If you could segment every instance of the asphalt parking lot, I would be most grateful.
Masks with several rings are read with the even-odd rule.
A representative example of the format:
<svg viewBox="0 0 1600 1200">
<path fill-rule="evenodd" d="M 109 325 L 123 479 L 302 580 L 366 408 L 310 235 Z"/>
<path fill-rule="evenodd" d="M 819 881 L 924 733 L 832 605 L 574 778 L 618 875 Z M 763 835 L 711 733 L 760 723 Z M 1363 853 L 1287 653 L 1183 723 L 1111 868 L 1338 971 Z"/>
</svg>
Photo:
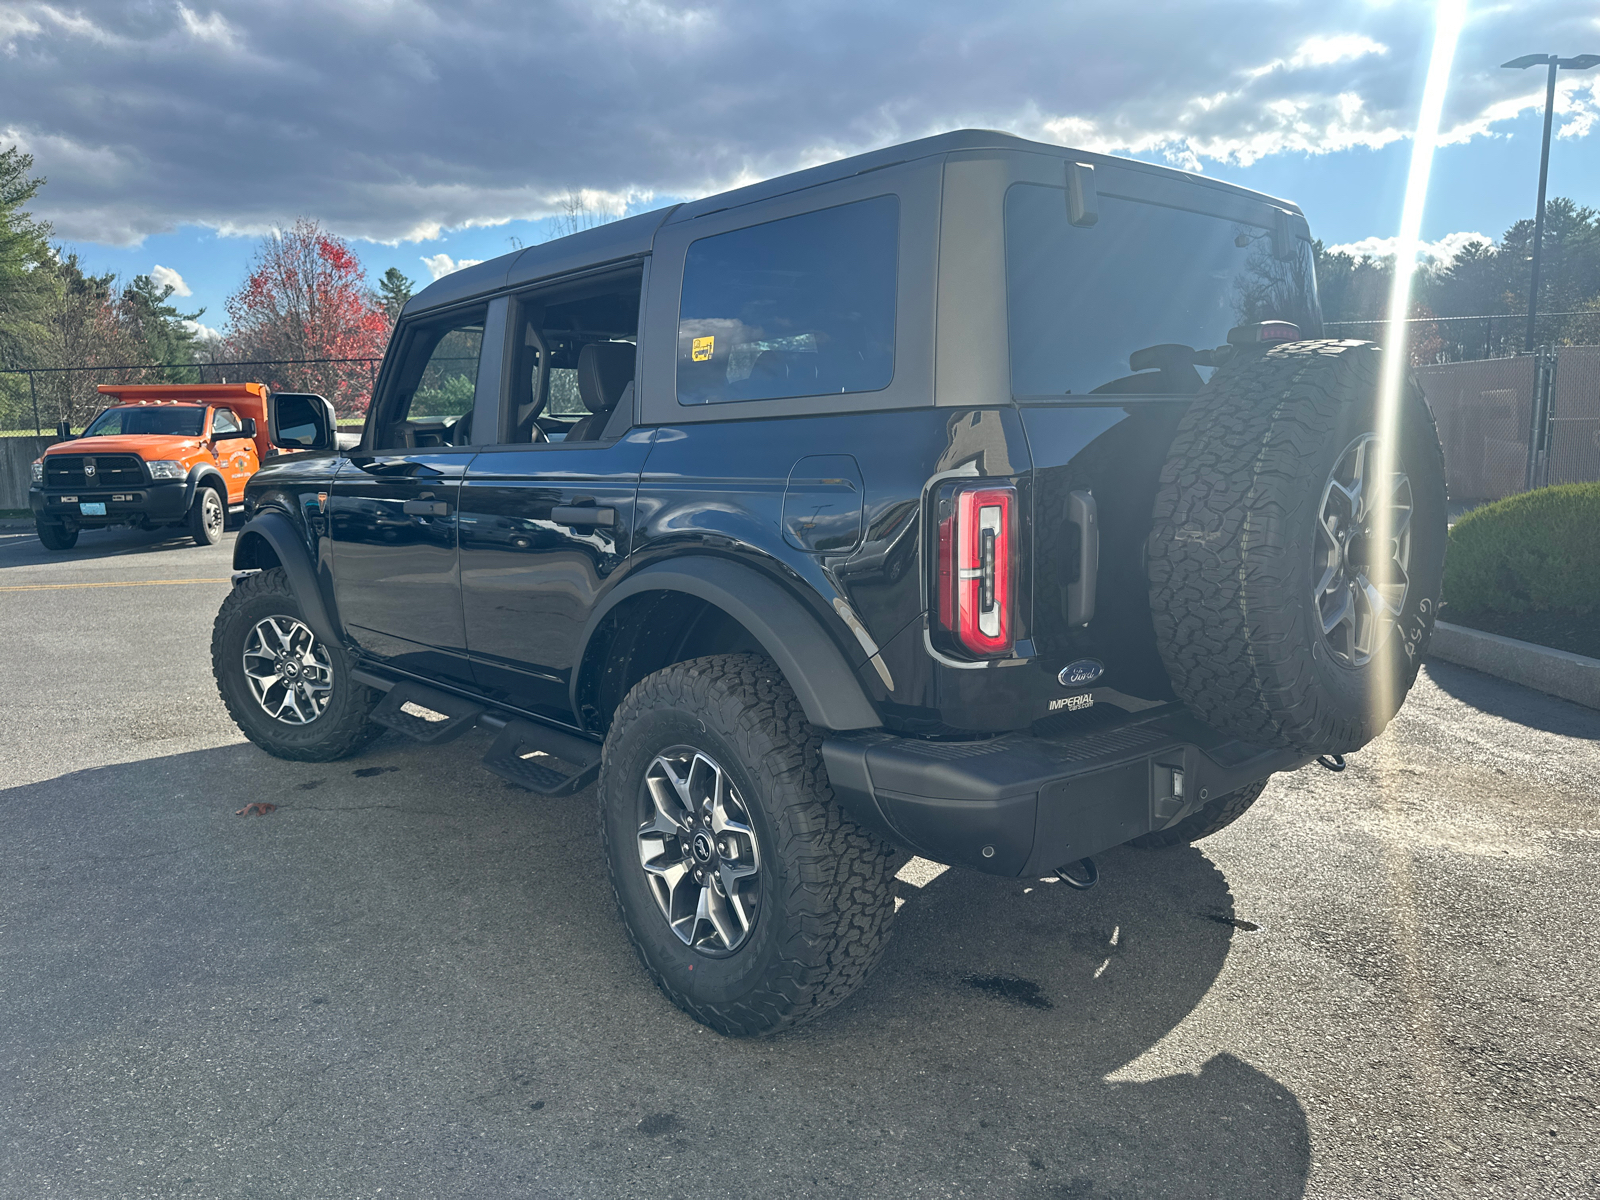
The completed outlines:
<svg viewBox="0 0 1600 1200">
<path fill-rule="evenodd" d="M 0 1193 L 7 1197 L 216 1196 L 484 1196 L 1591 1197 L 1600 1193 L 1600 788 L 1600 714 L 1443 664 L 1430 666 L 1392 729 L 1337 776 L 1312 767 L 1278 779 L 1241 823 L 1192 849 L 1105 854 L 1094 892 L 907 864 L 893 947 L 867 988 L 815 1023 L 769 1041 L 726 1041 L 685 1018 L 655 991 L 631 957 L 605 883 L 590 794 L 544 802 L 479 769 L 479 734 L 431 753 L 391 736 L 344 764 L 281 764 L 244 742 L 221 709 L 209 673 L 209 625 L 228 584 L 229 544 L 209 549 L 128 530 L 87 533 L 73 552 L 48 556 L 28 530 L 0 530 L 0 956 Z M 265 819 L 233 815 L 256 799 L 279 806 Z"/>
</svg>

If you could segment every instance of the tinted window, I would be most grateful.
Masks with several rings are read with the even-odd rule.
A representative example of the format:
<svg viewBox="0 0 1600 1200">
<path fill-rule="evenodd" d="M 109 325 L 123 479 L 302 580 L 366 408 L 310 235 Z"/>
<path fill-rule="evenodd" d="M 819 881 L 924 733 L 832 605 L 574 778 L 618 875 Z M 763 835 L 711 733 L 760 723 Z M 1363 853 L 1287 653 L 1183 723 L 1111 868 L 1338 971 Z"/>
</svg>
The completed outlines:
<svg viewBox="0 0 1600 1200">
<path fill-rule="evenodd" d="M 700 239 L 691 245 L 686 258 L 678 335 L 677 384 L 679 403 L 692 404 L 873 391 L 886 387 L 893 377 L 898 221 L 898 200 L 884 196 Z"/>
<path fill-rule="evenodd" d="M 598 440 L 607 421 L 586 419 L 593 415 L 580 389 L 578 367 L 585 346 L 596 343 L 636 342 L 642 278 L 636 273 L 625 277 L 543 289 L 518 297 L 517 319 L 523 330 L 510 373 L 512 407 L 509 442 L 562 441 L 575 430 L 583 440 Z M 619 401 L 614 389 L 599 398 Z"/>
<path fill-rule="evenodd" d="M 1270 319 L 1291 321 L 1309 338 L 1321 335 L 1310 246 L 1296 239 L 1293 260 L 1274 258 L 1270 228 L 1209 215 L 1100 195 L 1098 223 L 1080 228 L 1069 223 L 1064 189 L 1018 183 L 1006 192 L 1005 221 L 1010 358 L 1013 395 L 1038 397 L 1106 391 L 1164 393 L 1197 391 L 1203 369 L 1168 357 L 1169 365 L 1131 378 L 1130 354 L 1144 348 L 1170 343 L 1197 349 L 1221 346 L 1233 326 Z"/>
<path fill-rule="evenodd" d="M 205 409 L 193 406 L 152 405 L 110 409 L 100 415 L 86 430 L 84 436 L 133 435 L 170 435 L 199 438 L 203 428 Z"/>
<path fill-rule="evenodd" d="M 401 365 L 382 425 L 374 439 L 375 448 L 427 448 L 468 442 L 482 344 L 484 312 L 481 308 L 451 320 L 410 329 Z"/>
<path fill-rule="evenodd" d="M 212 429 L 214 434 L 237 431 L 241 428 L 241 424 L 234 413 L 226 409 L 218 409 L 214 411 Z"/>
<path fill-rule="evenodd" d="M 463 415 L 473 409 L 483 330 L 480 319 L 449 329 L 439 338 L 423 368 L 406 415 L 410 418 Z"/>
</svg>

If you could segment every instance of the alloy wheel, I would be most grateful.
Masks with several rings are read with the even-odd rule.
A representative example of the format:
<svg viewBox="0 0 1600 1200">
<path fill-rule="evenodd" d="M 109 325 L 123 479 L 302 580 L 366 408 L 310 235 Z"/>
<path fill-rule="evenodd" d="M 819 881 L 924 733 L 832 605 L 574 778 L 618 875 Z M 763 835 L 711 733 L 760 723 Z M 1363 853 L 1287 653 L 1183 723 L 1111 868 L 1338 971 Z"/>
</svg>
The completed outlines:
<svg viewBox="0 0 1600 1200">
<path fill-rule="evenodd" d="M 207 530 L 214 538 L 220 537 L 225 521 L 225 509 L 216 491 L 207 487 L 202 498 L 202 520 Z"/>
<path fill-rule="evenodd" d="M 258 622 L 246 636 L 242 658 L 244 673 L 257 703 L 270 718 L 292 725 L 306 725 L 323 714 L 334 692 L 331 656 L 306 625 L 291 616 L 270 616 Z"/>
<path fill-rule="evenodd" d="M 1355 439 L 1340 456 L 1326 482 L 1321 503 L 1318 534 L 1313 552 L 1314 602 L 1324 640 L 1335 661 L 1349 668 L 1362 667 L 1382 648 L 1400 615 L 1409 589 L 1410 531 L 1412 488 L 1408 476 L 1399 469 L 1384 471 L 1377 435 L 1368 432 Z"/>
<path fill-rule="evenodd" d="M 657 755 L 647 769 L 641 791 L 641 820 L 637 837 L 640 862 L 660 911 L 679 940 L 696 951 L 716 958 L 733 953 L 748 940 L 759 915 L 761 852 L 748 808 L 725 769 L 710 756 L 690 746 L 675 746 Z"/>
</svg>

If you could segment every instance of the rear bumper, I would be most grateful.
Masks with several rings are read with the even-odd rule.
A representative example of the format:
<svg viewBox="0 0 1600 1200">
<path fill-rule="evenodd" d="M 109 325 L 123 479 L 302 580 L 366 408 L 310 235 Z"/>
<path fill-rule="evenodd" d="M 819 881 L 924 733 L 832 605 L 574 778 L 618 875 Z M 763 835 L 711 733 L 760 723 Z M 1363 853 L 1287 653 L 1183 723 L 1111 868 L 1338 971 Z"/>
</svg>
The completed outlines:
<svg viewBox="0 0 1600 1200">
<path fill-rule="evenodd" d="M 1185 819 L 1210 799 L 1309 761 L 1311 756 L 1248 745 L 1219 735 L 1176 704 L 1119 720 L 1050 736 L 1011 734 L 983 742 L 930 742 L 872 730 L 835 734 L 824 740 L 822 751 L 835 796 L 858 820 L 925 858 L 1004 876 L 1036 876 Z M 1181 772 L 1181 796 L 1175 795 L 1175 772 Z"/>
<path fill-rule="evenodd" d="M 187 511 L 185 480 L 170 480 L 119 489 L 97 488 L 71 491 L 31 488 L 29 494 L 30 507 L 36 516 L 65 521 L 82 528 L 124 524 L 146 520 L 156 523 L 174 522 L 183 518 Z M 84 503 L 105 505 L 104 516 L 84 515 L 81 508 Z"/>
</svg>

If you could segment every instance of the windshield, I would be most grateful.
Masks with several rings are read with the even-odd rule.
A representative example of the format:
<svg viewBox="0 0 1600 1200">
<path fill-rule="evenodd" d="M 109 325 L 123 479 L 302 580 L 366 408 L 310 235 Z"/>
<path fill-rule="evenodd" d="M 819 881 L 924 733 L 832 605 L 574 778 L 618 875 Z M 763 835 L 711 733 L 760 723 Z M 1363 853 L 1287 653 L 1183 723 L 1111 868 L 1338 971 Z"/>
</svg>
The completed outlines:
<svg viewBox="0 0 1600 1200">
<path fill-rule="evenodd" d="M 100 436 L 160 434 L 199 438 L 203 429 L 205 408 L 196 406 L 161 405 L 112 408 L 101 414 L 85 431 L 84 437 Z"/>
<path fill-rule="evenodd" d="M 1231 327 L 1266 320 L 1290 321 L 1307 337 L 1321 336 L 1310 244 L 1296 238 L 1292 260 L 1275 258 L 1269 227 L 1101 194 L 1097 224 L 1081 227 L 1070 225 L 1064 189 L 1019 183 L 1008 190 L 1005 203 L 1008 316 L 1012 393 L 1019 398 L 1048 398 L 1097 392 L 1164 394 L 1197 392 L 1210 369 L 1189 362 L 1181 348 L 1206 349 L 1224 344 Z M 1140 362 L 1157 368 L 1135 374 L 1128 360 L 1137 350 L 1158 348 Z"/>
</svg>

